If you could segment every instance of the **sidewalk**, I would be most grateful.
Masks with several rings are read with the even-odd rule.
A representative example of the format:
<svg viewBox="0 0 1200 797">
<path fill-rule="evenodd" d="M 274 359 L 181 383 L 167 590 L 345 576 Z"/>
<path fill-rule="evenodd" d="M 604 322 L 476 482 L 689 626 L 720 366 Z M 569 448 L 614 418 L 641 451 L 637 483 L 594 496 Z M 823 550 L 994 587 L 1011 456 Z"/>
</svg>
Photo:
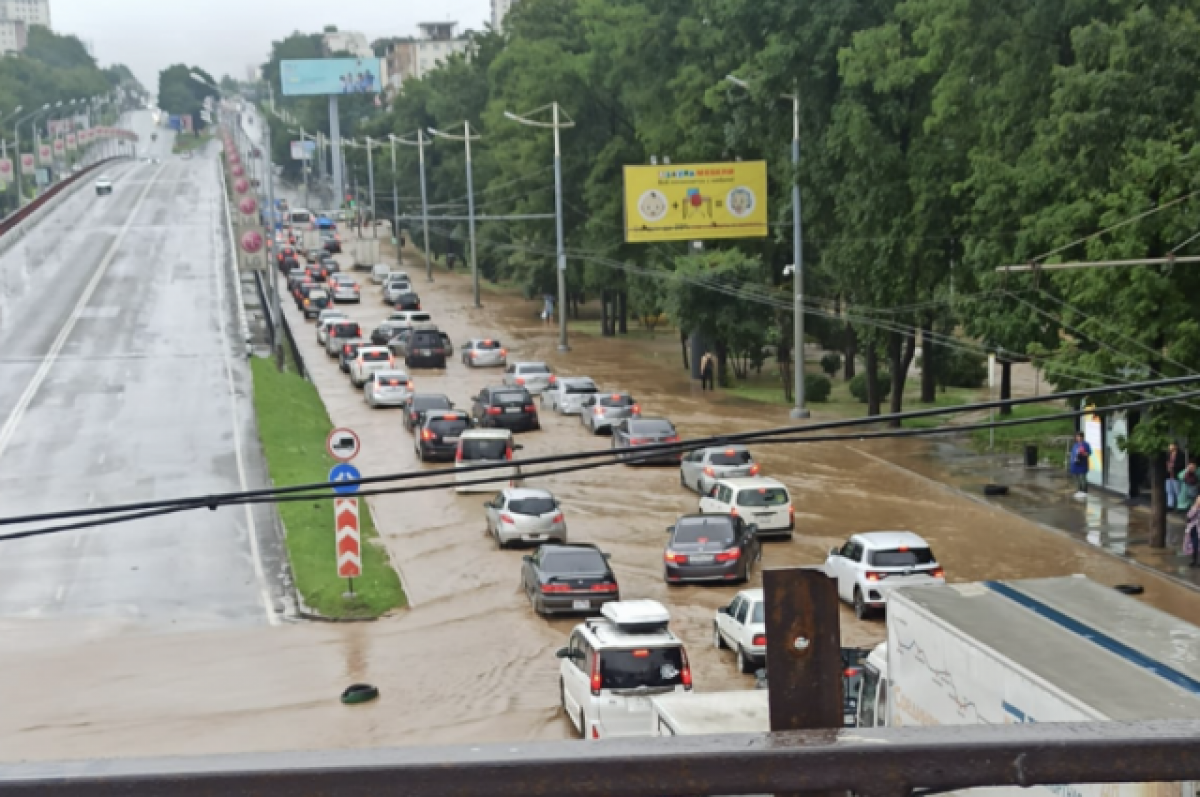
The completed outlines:
<svg viewBox="0 0 1200 797">
<path fill-rule="evenodd" d="M 1041 526 L 1099 548 L 1136 566 L 1156 572 L 1189 588 L 1200 591 L 1200 570 L 1188 567 L 1188 559 L 1180 553 L 1184 526 L 1183 514 L 1172 512 L 1168 518 L 1167 548 L 1153 550 L 1149 545 L 1151 515 L 1149 505 L 1094 488 L 1083 500 L 1074 498 L 1074 485 L 1064 470 L 1046 468 L 1026 469 L 1018 457 L 1012 455 L 978 453 L 952 439 L 930 440 L 921 451 L 895 449 L 885 455 L 898 465 L 948 485 L 979 500 L 1013 513 Z M 983 489 L 988 483 L 1009 487 L 1008 495 L 985 496 Z"/>
</svg>

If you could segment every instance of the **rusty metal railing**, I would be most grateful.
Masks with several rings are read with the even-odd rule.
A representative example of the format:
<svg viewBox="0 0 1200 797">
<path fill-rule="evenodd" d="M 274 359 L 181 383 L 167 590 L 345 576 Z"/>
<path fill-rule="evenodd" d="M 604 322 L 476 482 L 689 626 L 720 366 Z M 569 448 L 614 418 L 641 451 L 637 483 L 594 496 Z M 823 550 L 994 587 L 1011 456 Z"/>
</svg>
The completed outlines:
<svg viewBox="0 0 1200 797">
<path fill-rule="evenodd" d="M 363 797 L 443 795 L 459 797 L 669 797 L 816 792 L 850 792 L 867 797 L 899 797 L 971 787 L 1056 784 L 1188 781 L 1200 778 L 1200 720 L 1127 723 L 1043 724 L 828 731 L 802 731 L 745 735 L 693 736 L 597 741 L 215 756 L 188 758 L 97 761 L 0 766 L 0 796 L 37 794 L 58 797 L 313 797 L 317 795 Z"/>
</svg>

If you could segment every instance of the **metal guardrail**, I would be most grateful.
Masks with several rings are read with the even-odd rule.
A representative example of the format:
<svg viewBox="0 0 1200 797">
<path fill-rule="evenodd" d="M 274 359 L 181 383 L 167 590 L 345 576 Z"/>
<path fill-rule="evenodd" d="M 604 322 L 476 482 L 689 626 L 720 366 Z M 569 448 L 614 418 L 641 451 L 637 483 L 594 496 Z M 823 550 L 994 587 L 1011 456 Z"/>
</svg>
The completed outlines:
<svg viewBox="0 0 1200 797">
<path fill-rule="evenodd" d="M 269 295 L 264 284 L 264 280 L 263 273 L 257 269 L 252 272 L 260 305 L 263 311 L 266 321 L 268 329 L 268 338 L 273 351 L 276 346 L 276 326 L 272 303 L 269 300 Z"/>
<path fill-rule="evenodd" d="M 306 379 L 309 378 L 309 373 L 299 347 L 295 338 L 286 313 L 281 312 L 280 319 L 282 328 L 292 356 L 301 376 Z"/>
<path fill-rule="evenodd" d="M 1133 723 L 1041 724 L 812 731 L 577 742 L 515 743 L 501 745 L 411 748 L 25 764 L 0 768 L 0 795 L 52 794 L 58 797 L 250 797 L 449 795 L 460 797 L 678 797 L 806 792 L 851 793 L 865 797 L 907 797 L 970 787 L 1187 781 L 1200 778 L 1200 719 Z"/>
</svg>

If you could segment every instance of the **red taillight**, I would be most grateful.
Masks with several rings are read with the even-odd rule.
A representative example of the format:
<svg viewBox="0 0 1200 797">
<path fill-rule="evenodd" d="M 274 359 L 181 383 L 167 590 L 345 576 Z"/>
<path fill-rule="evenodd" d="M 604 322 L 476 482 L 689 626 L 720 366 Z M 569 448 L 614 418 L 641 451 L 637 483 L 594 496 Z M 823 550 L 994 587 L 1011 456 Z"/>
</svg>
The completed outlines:
<svg viewBox="0 0 1200 797">
<path fill-rule="evenodd" d="M 351 346 L 347 345 L 345 346 L 344 347 L 344 353 L 346 354 L 350 354 L 351 352 Z"/>
<path fill-rule="evenodd" d="M 556 524 L 564 522 L 564 517 L 562 513 L 558 513 L 553 517 L 551 522 Z"/>
<path fill-rule="evenodd" d="M 594 592 L 609 593 L 614 593 L 618 591 L 618 586 L 614 583 L 602 583 L 598 584 L 595 584 L 590 587 L 590 591 Z"/>
<path fill-rule="evenodd" d="M 886 577 L 886 573 L 870 572 L 865 573 L 865 580 L 869 582 L 876 582 L 880 581 Z"/>
<path fill-rule="evenodd" d="M 455 455 L 456 462 L 463 462 L 463 453 L 461 445 L 456 449 L 456 457 Z"/>
<path fill-rule="evenodd" d="M 706 475 L 713 476 L 715 475 L 715 470 L 710 466 L 704 467 L 704 472 Z"/>
<path fill-rule="evenodd" d="M 685 649 L 681 647 L 680 650 L 683 668 L 682 669 L 681 680 L 686 690 L 691 690 L 693 685 L 692 676 L 690 665 Z"/>
<path fill-rule="evenodd" d="M 740 549 L 736 548 L 732 548 L 723 552 L 716 554 L 715 561 L 720 562 L 728 562 L 737 561 L 740 557 Z"/>
<path fill-rule="evenodd" d="M 410 380 L 411 381 L 407 382 L 407 386 L 410 390 L 414 388 L 414 382 Z"/>
<path fill-rule="evenodd" d="M 636 446 L 646 444 L 648 440 L 640 438 L 631 438 L 628 443 L 632 446 Z"/>
<path fill-rule="evenodd" d="M 845 669 L 843 673 L 844 677 L 849 678 L 858 676 L 862 674 L 862 669 L 857 667 L 851 667 Z"/>
<path fill-rule="evenodd" d="M 506 461 L 511 461 L 513 458 L 513 449 L 509 446 L 506 450 Z"/>
<path fill-rule="evenodd" d="M 593 411 L 594 415 L 598 416 L 603 414 L 603 408 L 599 406 L 595 406 Z"/>
<path fill-rule="evenodd" d="M 591 691 L 594 696 L 598 696 L 600 694 L 603 682 L 600 670 L 600 655 L 594 653 L 590 679 Z M 594 739 L 598 737 L 593 729 Z"/>
<path fill-rule="evenodd" d="M 498 415 L 502 413 L 502 409 L 498 407 L 488 407 L 486 411 L 487 415 Z"/>
<path fill-rule="evenodd" d="M 788 509 L 789 516 L 795 517 L 794 516 L 795 513 L 794 506 L 789 504 Z"/>
<path fill-rule="evenodd" d="M 471 360 L 477 358 L 478 354 L 476 351 L 472 350 L 470 353 Z"/>
<path fill-rule="evenodd" d="M 762 646 L 766 644 L 766 639 L 765 634 L 758 634 L 753 636 L 752 641 L 753 646 Z"/>
<path fill-rule="evenodd" d="M 520 377 L 516 378 L 516 383 L 523 386 L 525 383 L 525 379 Z"/>
<path fill-rule="evenodd" d="M 510 525 L 514 525 L 515 523 L 514 519 L 509 515 L 505 514 L 501 514 L 499 518 L 502 523 L 505 523 Z"/>
<path fill-rule="evenodd" d="M 688 559 L 687 555 L 678 553 L 667 549 L 664 554 L 665 561 L 680 564 L 687 563 Z"/>
<path fill-rule="evenodd" d="M 548 382 L 552 385 L 556 383 L 556 378 L 552 373 L 548 378 Z"/>
<path fill-rule="evenodd" d="M 421 303 L 418 301 L 416 304 L 416 309 L 419 310 L 421 309 Z"/>
<path fill-rule="evenodd" d="M 759 474 L 760 470 L 760 466 L 758 464 L 754 464 L 750 470 L 750 475 L 754 476 L 755 475 Z"/>
<path fill-rule="evenodd" d="M 676 443 L 681 441 L 678 435 L 666 438 L 660 442 L 671 443 Z"/>
<path fill-rule="evenodd" d="M 594 739 L 599 739 L 600 737 L 598 732 L 598 728 L 594 725 L 592 727 L 591 737 Z"/>
<path fill-rule="evenodd" d="M 530 404 L 524 406 L 524 411 L 528 413 L 536 413 L 536 408 L 534 404 Z"/>
<path fill-rule="evenodd" d="M 418 412 L 414 412 L 412 413 L 411 414 L 411 420 L 414 424 L 418 421 L 419 417 L 419 413 Z"/>
<path fill-rule="evenodd" d="M 501 348 L 500 353 L 502 357 L 506 357 L 507 353 L 506 349 L 502 349 Z"/>
<path fill-rule="evenodd" d="M 736 505 L 735 507 L 731 507 L 729 515 L 733 516 L 738 516 L 738 513 Z"/>
<path fill-rule="evenodd" d="M 541 586 L 540 591 L 544 594 L 567 593 L 574 591 L 569 585 L 561 584 L 547 584 Z"/>
<path fill-rule="evenodd" d="M 639 404 L 634 404 L 631 410 L 632 414 L 636 415 L 640 415 L 641 410 Z"/>
<path fill-rule="evenodd" d="M 931 576 L 935 578 L 944 578 L 944 570 L 941 568 L 937 568 L 930 573 Z"/>
<path fill-rule="evenodd" d="M 426 441 L 430 441 L 435 439 L 435 434 L 430 430 L 426 429 L 421 431 L 421 439 Z"/>
</svg>

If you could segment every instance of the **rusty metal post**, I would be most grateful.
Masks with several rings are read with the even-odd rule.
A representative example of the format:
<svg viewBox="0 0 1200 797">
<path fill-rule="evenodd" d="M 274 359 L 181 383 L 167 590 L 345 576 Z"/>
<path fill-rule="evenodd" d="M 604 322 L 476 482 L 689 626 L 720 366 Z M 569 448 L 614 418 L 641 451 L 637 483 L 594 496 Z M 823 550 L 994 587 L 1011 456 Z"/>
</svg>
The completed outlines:
<svg viewBox="0 0 1200 797">
<path fill-rule="evenodd" d="M 837 593 L 832 581 L 821 570 L 794 568 L 764 570 L 763 577 L 766 613 L 767 661 L 770 726 L 772 732 L 842 728 L 844 709 L 840 630 L 840 610 Z M 826 797 L 845 794 L 841 792 L 821 793 Z"/>
</svg>

